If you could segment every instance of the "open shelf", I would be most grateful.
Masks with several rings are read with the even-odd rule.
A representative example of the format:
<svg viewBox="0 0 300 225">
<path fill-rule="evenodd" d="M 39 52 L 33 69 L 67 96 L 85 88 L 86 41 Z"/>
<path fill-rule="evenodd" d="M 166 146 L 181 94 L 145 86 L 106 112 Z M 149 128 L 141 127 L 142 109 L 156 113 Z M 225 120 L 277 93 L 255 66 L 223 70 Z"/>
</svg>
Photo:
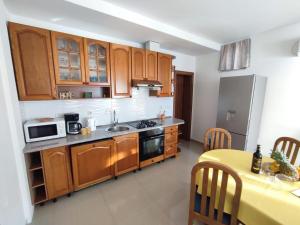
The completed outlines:
<svg viewBox="0 0 300 225">
<path fill-rule="evenodd" d="M 69 92 L 73 93 L 72 94 L 72 99 L 93 99 L 106 98 L 110 98 L 111 96 L 111 90 L 110 86 L 92 86 L 92 84 L 88 86 L 83 85 L 75 86 L 62 86 L 64 85 L 57 86 L 58 99 L 64 100 L 60 98 L 60 93 Z M 91 95 L 91 97 L 84 97 L 85 93 L 90 93 Z"/>
<path fill-rule="evenodd" d="M 45 187 L 46 186 L 41 186 L 34 189 L 34 204 L 38 204 L 47 200 L 46 192 Z"/>
<path fill-rule="evenodd" d="M 40 152 L 33 152 L 35 153 L 30 153 L 29 158 L 29 170 L 32 171 L 37 170 L 42 168 L 41 157 Z"/>
<path fill-rule="evenodd" d="M 44 185 L 44 183 L 43 170 L 41 169 L 37 170 L 32 171 L 32 188 L 34 188 Z"/>
<path fill-rule="evenodd" d="M 36 152 L 28 153 L 26 155 L 26 161 L 28 173 L 29 182 L 31 186 L 30 189 L 33 204 L 38 204 L 43 202 L 47 200 L 46 186 L 44 178 L 44 174 L 42 158 L 41 153 L 40 151 Z"/>
</svg>

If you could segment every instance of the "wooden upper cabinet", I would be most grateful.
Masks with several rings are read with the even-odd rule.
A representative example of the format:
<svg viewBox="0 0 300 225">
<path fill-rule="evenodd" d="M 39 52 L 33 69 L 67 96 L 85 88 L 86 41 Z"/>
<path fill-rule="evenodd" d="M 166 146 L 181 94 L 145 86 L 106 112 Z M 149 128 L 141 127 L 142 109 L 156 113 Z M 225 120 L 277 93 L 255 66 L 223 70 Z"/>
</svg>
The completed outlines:
<svg viewBox="0 0 300 225">
<path fill-rule="evenodd" d="M 84 41 L 85 60 L 85 64 L 86 72 L 85 70 L 86 78 L 86 83 L 90 85 L 110 85 L 110 68 L 109 47 L 109 43 L 85 38 Z"/>
<path fill-rule="evenodd" d="M 73 191 L 72 183 L 72 179 L 70 167 L 69 152 L 66 147 L 59 147 L 51 149 L 42 151 L 43 166 L 44 168 L 46 188 L 49 199 L 55 198 Z"/>
<path fill-rule="evenodd" d="M 51 31 L 52 46 L 53 48 L 54 65 L 56 78 L 56 84 L 83 84 L 85 81 L 84 53 L 83 38 L 76 36 L 63 33 L 55 32 Z"/>
<path fill-rule="evenodd" d="M 122 97 L 131 97 L 131 51 L 129 46 L 120 45 L 116 44 L 111 44 L 110 47 L 111 68 L 112 90 L 112 96 L 117 98 Z"/>
<path fill-rule="evenodd" d="M 9 23 L 9 29 L 11 44 L 14 66 L 19 98 L 21 100 L 47 100 L 56 98 L 55 82 L 54 75 L 51 46 L 50 31 L 43 29 L 13 23 Z"/>
<path fill-rule="evenodd" d="M 130 171 L 136 170 L 139 166 L 139 138 L 138 133 L 132 133 L 134 134 L 130 134 L 116 137 L 113 138 L 115 142 L 115 175 L 117 176 Z"/>
<path fill-rule="evenodd" d="M 72 147 L 71 152 L 73 172 L 74 181 L 74 185 L 75 191 L 97 183 L 111 178 L 114 174 L 113 161 L 113 140 L 107 141 L 101 141 L 89 144 L 80 145 L 78 146 Z"/>
<path fill-rule="evenodd" d="M 136 48 L 132 48 L 132 79 L 135 80 L 142 80 L 147 79 L 146 76 L 146 62 L 145 51 L 144 49 Z"/>
<path fill-rule="evenodd" d="M 163 87 L 159 95 L 159 96 L 164 97 L 171 96 L 172 92 L 172 86 L 171 82 L 172 76 L 172 56 L 170 55 L 159 53 L 158 54 L 158 80 L 162 83 Z"/>
<path fill-rule="evenodd" d="M 154 81 L 158 80 L 157 73 L 157 52 L 152 51 L 148 50 L 146 50 L 146 76 L 148 80 L 154 80 Z"/>
</svg>

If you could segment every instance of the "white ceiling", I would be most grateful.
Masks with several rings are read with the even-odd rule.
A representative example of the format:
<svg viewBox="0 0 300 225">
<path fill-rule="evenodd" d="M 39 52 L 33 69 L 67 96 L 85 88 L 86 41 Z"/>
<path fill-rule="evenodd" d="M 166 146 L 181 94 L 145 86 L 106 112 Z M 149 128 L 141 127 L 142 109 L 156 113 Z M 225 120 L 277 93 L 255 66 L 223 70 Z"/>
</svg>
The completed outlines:
<svg viewBox="0 0 300 225">
<path fill-rule="evenodd" d="M 300 0 L 149 0 L 108 0 L 112 3 L 136 12 L 141 12 L 146 16 L 177 27 L 181 29 L 213 40 L 222 43 L 230 42 L 261 32 L 292 23 L 300 22 Z"/>
<path fill-rule="evenodd" d="M 293 23 L 300 21 L 300 0 L 199 0 L 111 0 L 107 1 L 93 0 L 25 0 L 3 0 L 10 14 L 33 19 L 84 30 L 88 32 L 96 33 L 134 42 L 142 43 L 148 40 L 160 42 L 162 48 L 193 55 L 197 55 L 214 51 L 219 48 L 220 44 L 251 36 L 251 35 L 277 27 Z"/>
</svg>

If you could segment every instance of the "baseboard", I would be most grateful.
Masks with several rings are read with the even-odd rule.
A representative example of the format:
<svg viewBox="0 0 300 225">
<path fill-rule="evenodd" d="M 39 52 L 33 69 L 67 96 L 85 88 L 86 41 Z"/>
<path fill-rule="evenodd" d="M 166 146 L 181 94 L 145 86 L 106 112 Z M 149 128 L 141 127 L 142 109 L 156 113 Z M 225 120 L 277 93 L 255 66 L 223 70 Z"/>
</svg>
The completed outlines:
<svg viewBox="0 0 300 225">
<path fill-rule="evenodd" d="M 198 140 L 191 138 L 190 140 L 198 143 L 202 145 L 203 147 L 204 143 Z"/>
</svg>

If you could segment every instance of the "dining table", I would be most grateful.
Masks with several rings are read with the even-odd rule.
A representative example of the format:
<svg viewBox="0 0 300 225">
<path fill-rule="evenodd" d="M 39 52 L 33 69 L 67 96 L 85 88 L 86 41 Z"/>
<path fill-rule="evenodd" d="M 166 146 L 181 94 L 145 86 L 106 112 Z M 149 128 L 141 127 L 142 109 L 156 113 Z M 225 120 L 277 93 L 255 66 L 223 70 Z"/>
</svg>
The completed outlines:
<svg viewBox="0 0 300 225">
<path fill-rule="evenodd" d="M 282 181 L 271 175 L 266 173 L 262 173 L 256 174 L 251 172 L 251 167 L 253 152 L 241 150 L 227 149 L 217 149 L 205 152 L 198 158 L 198 162 L 209 161 L 218 162 L 227 165 L 238 173 L 242 181 L 242 190 L 238 214 L 238 220 L 247 225 L 300 225 L 300 198 L 291 193 L 300 188 L 300 182 Z M 228 181 L 224 211 L 230 215 L 232 198 L 235 190 L 235 183 L 232 177 Z M 197 192 L 201 195 L 202 185 L 202 172 L 198 171 L 196 175 L 196 183 L 198 186 Z M 271 157 L 263 156 L 262 163 L 269 163 L 274 161 Z M 211 185 L 212 174 L 210 170 L 209 181 L 208 180 L 209 186 Z M 217 193 L 220 191 L 221 182 L 218 182 Z M 216 201 L 215 209 L 218 205 L 218 201 Z M 210 190 L 208 190 L 208 197 L 210 194 Z"/>
</svg>

